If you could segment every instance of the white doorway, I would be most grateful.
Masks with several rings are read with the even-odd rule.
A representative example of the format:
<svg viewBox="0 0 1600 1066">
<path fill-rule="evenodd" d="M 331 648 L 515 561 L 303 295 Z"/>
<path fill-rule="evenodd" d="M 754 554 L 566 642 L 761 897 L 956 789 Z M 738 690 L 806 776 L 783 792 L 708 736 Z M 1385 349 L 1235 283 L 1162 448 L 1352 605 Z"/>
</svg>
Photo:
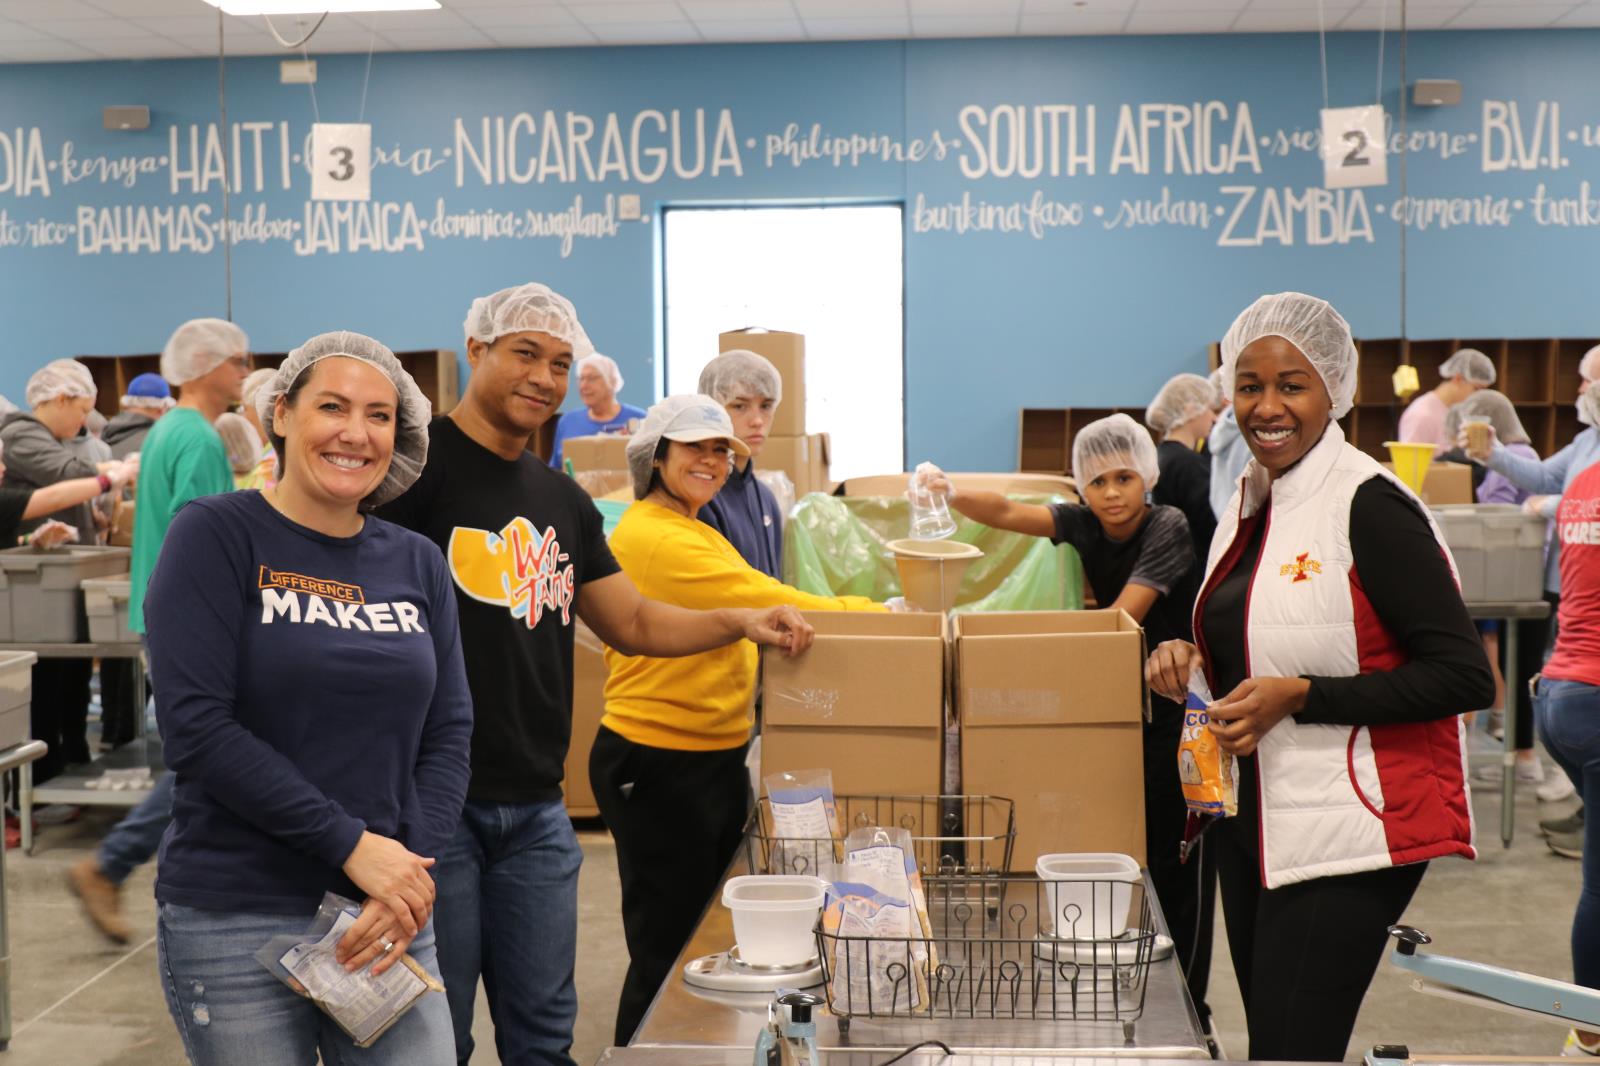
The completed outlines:
<svg viewBox="0 0 1600 1066">
<path fill-rule="evenodd" d="M 806 337 L 807 432 L 831 434 L 834 480 L 904 470 L 903 213 L 899 204 L 807 207 L 670 208 L 664 213 L 665 383 L 667 394 L 694 393 L 704 364 L 716 355 L 719 333 L 753 325 L 799 333 Z"/>
</svg>

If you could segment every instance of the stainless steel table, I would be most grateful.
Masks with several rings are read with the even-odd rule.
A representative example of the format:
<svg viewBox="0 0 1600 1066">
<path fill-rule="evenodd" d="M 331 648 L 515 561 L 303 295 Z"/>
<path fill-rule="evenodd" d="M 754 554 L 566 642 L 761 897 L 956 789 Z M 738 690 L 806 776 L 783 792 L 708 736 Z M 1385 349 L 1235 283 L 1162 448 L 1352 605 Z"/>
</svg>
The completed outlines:
<svg viewBox="0 0 1600 1066">
<path fill-rule="evenodd" d="M 9 989 L 10 968 L 9 945 L 9 929 L 5 887 L 5 848 L 0 841 L 0 1053 L 7 1049 L 12 1033 L 12 1024 Z M 31 740 L 22 744 L 0 751 L 0 774 L 20 767 L 25 774 L 30 763 L 44 755 L 48 749 L 43 741 Z"/>
<path fill-rule="evenodd" d="M 596 1066 L 752 1066 L 752 1050 L 744 1048 L 674 1048 L 633 1046 L 606 1050 L 597 1061 Z M 896 1066 L 1107 1066 L 1105 1057 L 1070 1050 L 1036 1051 L 1014 1055 L 993 1051 L 948 1056 L 936 1049 L 913 1052 Z M 819 1066 L 879 1066 L 892 1054 L 880 1049 L 832 1050 L 819 1050 Z M 1193 1061 L 1157 1057 L 1134 1059 L 1143 1066 L 1182 1066 Z M 1121 1057 L 1118 1062 L 1125 1066 L 1130 1060 Z M 1220 1062 L 1217 1066 L 1245 1066 Z"/>
<path fill-rule="evenodd" d="M 33 786 L 31 765 L 21 766 L 18 801 L 21 843 L 24 852 L 31 854 L 33 849 L 32 807 L 36 802 L 133 807 L 140 804 L 150 789 L 116 791 L 90 788 L 89 782 L 99 777 L 104 770 L 149 767 L 154 775 L 164 771 L 159 742 L 146 737 L 146 693 L 143 669 L 135 670 L 136 734 L 135 741 L 94 761 L 88 773 L 62 773 L 37 789 Z M 35 653 L 40 659 L 131 659 L 142 662 L 142 644 L 134 643 L 64 643 L 0 644 L 0 651 L 26 651 Z"/>
<path fill-rule="evenodd" d="M 1507 678 L 1505 704 L 1503 711 L 1503 768 L 1501 838 L 1504 847 L 1510 848 L 1514 833 L 1515 793 L 1515 732 L 1521 697 L 1516 677 L 1516 666 L 1519 647 L 1518 620 L 1546 619 L 1550 613 L 1550 604 L 1541 600 L 1521 603 L 1471 602 L 1466 604 L 1471 617 L 1476 620 L 1502 620 L 1506 622 L 1504 641 L 1506 663 L 1510 665 L 1511 676 Z"/>
<path fill-rule="evenodd" d="M 880 1060 L 884 1051 L 896 1051 L 926 1039 L 940 1039 L 956 1050 L 983 1052 L 1070 1052 L 1102 1058 L 1211 1059 L 1174 955 L 1151 963 L 1143 1012 L 1134 1024 L 1132 1039 L 1124 1038 L 1123 1022 L 1082 1020 L 850 1018 L 846 1033 L 841 1033 L 840 1021 L 823 1007 L 817 1010 L 819 1049 L 873 1049 Z M 680 976 L 684 963 L 734 946 L 731 913 L 721 905 L 720 886 L 635 1036 L 632 1047 L 729 1048 L 742 1051 L 747 1063 L 766 1020 L 771 993 L 712 993 L 689 986 Z M 727 873 L 730 877 L 747 871 L 742 852 Z M 1146 878 L 1145 890 L 1153 902 L 1155 896 Z M 696 1062 L 712 1061 L 702 1055 Z"/>
</svg>

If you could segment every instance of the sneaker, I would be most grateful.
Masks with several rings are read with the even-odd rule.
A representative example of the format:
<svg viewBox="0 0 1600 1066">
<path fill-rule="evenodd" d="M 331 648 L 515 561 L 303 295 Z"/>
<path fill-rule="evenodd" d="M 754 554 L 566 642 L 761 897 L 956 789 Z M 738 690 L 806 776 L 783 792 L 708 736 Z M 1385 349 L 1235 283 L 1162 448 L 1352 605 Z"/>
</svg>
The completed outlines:
<svg viewBox="0 0 1600 1066">
<path fill-rule="evenodd" d="M 1504 714 L 1503 710 L 1496 709 L 1490 711 L 1487 729 L 1488 735 L 1495 740 L 1504 741 Z"/>
<path fill-rule="evenodd" d="M 1535 791 L 1539 801 L 1545 803 L 1556 803 L 1576 795 L 1576 790 L 1571 781 L 1564 772 L 1548 774 L 1545 782 L 1537 787 Z"/>
<path fill-rule="evenodd" d="M 1583 854 L 1583 833 L 1580 831 L 1575 833 L 1550 833 L 1547 838 L 1547 842 L 1552 852 L 1563 857 L 1582 860 Z"/>
<path fill-rule="evenodd" d="M 109 939 L 119 944 L 125 944 L 130 940 L 131 930 L 121 911 L 120 902 L 120 886 L 110 881 L 101 871 L 95 858 L 91 855 L 70 867 L 67 874 L 68 886 L 80 901 L 90 922 Z"/>
<path fill-rule="evenodd" d="M 81 808 L 74 805 L 58 803 L 33 807 L 33 822 L 35 827 L 66 824 L 77 820 L 81 814 Z"/>
<path fill-rule="evenodd" d="M 1559 818 L 1544 820 L 1539 821 L 1539 829 L 1542 834 L 1548 836 L 1554 834 L 1562 835 L 1581 834 L 1584 827 L 1584 810 L 1581 808 L 1569 815 Z"/>
<path fill-rule="evenodd" d="M 1600 1057 L 1600 1044 L 1587 1045 L 1582 1042 L 1575 1030 L 1570 1030 L 1559 1057 L 1566 1058 Z"/>
<path fill-rule="evenodd" d="M 1545 782 L 1546 776 L 1541 762 L 1537 758 L 1531 761 L 1518 760 L 1516 764 L 1516 780 L 1518 784 L 1529 784 L 1540 786 Z M 1504 767 L 1497 763 L 1483 766 L 1474 771 L 1473 779 L 1480 783 L 1498 785 L 1504 781 Z"/>
</svg>

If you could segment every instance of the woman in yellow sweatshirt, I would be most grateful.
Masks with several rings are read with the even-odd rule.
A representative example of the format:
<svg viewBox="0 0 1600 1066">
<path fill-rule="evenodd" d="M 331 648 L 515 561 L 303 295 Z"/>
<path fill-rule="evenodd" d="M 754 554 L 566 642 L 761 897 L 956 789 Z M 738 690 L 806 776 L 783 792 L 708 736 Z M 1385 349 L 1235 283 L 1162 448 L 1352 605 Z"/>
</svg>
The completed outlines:
<svg viewBox="0 0 1600 1066">
<path fill-rule="evenodd" d="M 750 739 L 758 657 L 755 645 L 743 640 L 723 648 L 677 659 L 626 656 L 608 648 L 604 717 L 590 756 L 591 779 L 600 811 L 616 842 L 629 966 L 618 1009 L 616 1043 L 626 1045 L 695 926 L 740 840 L 750 798 L 744 756 Z M 609 539 L 613 554 L 645 597 L 688 608 L 793 606 L 807 610 L 884 610 L 882 606 L 860 597 L 824 597 L 801 592 L 752 568 L 722 535 L 696 517 L 728 480 L 733 454 L 748 455 L 721 404 L 705 396 L 674 396 L 653 407 L 627 449 L 635 499 Z"/>
</svg>

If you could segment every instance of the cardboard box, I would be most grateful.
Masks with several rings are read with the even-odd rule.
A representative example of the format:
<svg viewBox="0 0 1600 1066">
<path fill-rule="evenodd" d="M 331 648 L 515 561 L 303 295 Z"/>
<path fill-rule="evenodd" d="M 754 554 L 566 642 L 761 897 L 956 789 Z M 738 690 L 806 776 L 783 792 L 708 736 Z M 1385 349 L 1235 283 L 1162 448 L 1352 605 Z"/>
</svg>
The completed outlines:
<svg viewBox="0 0 1600 1066">
<path fill-rule="evenodd" d="M 775 413 L 769 432 L 772 436 L 799 437 L 807 434 L 805 375 L 805 338 L 800 334 L 751 327 L 719 334 L 719 353 L 735 349 L 752 351 L 768 359 L 777 370 L 783 383 L 783 397 Z"/>
<path fill-rule="evenodd" d="M 1424 479 L 1423 489 L 1420 495 L 1424 503 L 1433 506 L 1475 503 L 1475 497 L 1471 465 L 1446 462 L 1435 462 L 1430 465 Z M 1393 463 L 1385 462 L 1384 466 L 1393 473 Z"/>
<path fill-rule="evenodd" d="M 763 654 L 762 775 L 819 768 L 831 770 L 836 795 L 936 795 L 942 791 L 947 664 L 945 619 L 940 615 L 851 612 L 805 612 L 817 632 L 814 644 L 796 660 L 775 654 Z"/>
<path fill-rule="evenodd" d="M 1117 852 L 1145 861 L 1142 723 L 1148 699 L 1143 680 L 1145 645 L 1142 629 L 1129 615 L 1120 611 L 969 613 L 953 618 L 955 711 L 960 723 L 963 793 L 1005 796 L 1015 801 L 1017 834 L 1012 870 L 1031 873 L 1040 854 L 1063 852 Z"/>
<path fill-rule="evenodd" d="M 787 474 L 795 486 L 797 498 L 809 492 L 830 492 L 831 439 L 828 434 L 812 434 L 798 437 L 782 436 L 769 437 L 756 461 L 757 470 L 780 470 Z"/>
<path fill-rule="evenodd" d="M 947 473 L 958 492 L 989 491 L 1007 494 L 1033 494 L 1040 495 L 1059 494 L 1074 502 L 1078 500 L 1073 479 L 1065 476 L 1027 473 Z M 907 490 L 910 473 L 852 478 L 843 483 L 843 495 L 851 497 L 878 496 L 902 497 Z"/>
<path fill-rule="evenodd" d="M 588 762 L 604 710 L 604 688 L 608 675 L 602 642 L 581 620 L 575 623 L 573 710 L 571 739 L 565 764 L 564 794 L 567 811 L 571 817 L 597 817 L 599 813 L 588 773 Z"/>
<path fill-rule="evenodd" d="M 563 459 L 572 461 L 574 472 L 627 470 L 626 448 L 629 438 L 625 436 L 608 434 L 568 438 L 563 445 Z"/>
<path fill-rule="evenodd" d="M 108 544 L 117 547 L 131 547 L 133 542 L 134 523 L 136 504 L 134 499 L 119 498 L 114 502 L 112 525 L 109 533 Z"/>
</svg>

